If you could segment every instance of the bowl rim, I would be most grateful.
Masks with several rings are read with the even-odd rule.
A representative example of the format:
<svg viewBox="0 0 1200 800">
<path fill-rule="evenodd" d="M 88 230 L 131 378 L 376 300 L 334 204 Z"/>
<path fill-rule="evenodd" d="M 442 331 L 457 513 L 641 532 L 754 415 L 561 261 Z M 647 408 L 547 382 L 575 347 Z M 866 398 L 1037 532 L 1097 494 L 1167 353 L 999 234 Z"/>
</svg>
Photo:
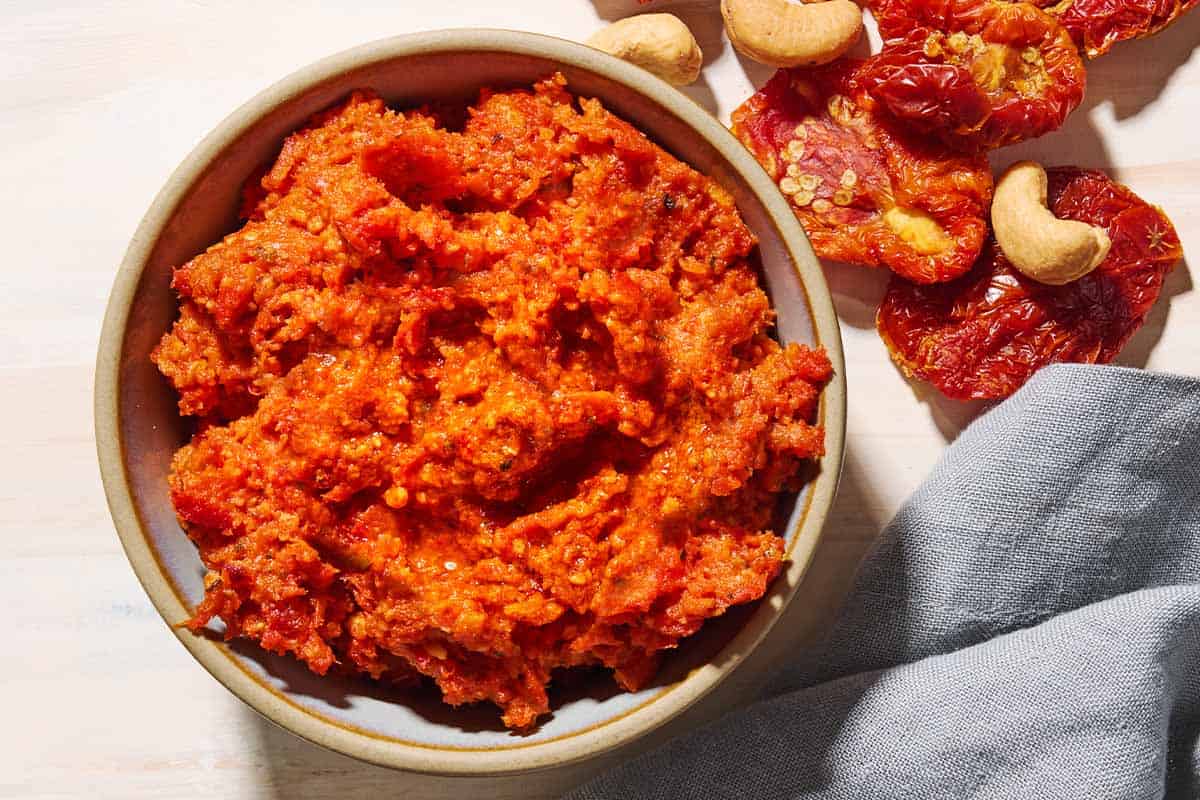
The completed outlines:
<svg viewBox="0 0 1200 800">
<path fill-rule="evenodd" d="M 105 314 L 97 355 L 94 394 L 95 434 L 101 475 L 110 512 L 126 555 L 150 599 L 176 637 L 211 675 L 264 718 L 315 744 L 381 766 L 432 774 L 466 776 L 506 775 L 567 765 L 613 750 L 665 724 L 715 688 L 757 646 L 783 614 L 810 563 L 835 494 L 843 460 L 846 406 L 845 368 L 838 322 L 825 277 L 806 237 L 774 183 L 750 154 L 718 120 L 684 94 L 642 69 L 578 43 L 542 34 L 490 28 L 456 28 L 407 34 L 374 41 L 325 57 L 284 77 L 237 108 L 196 145 L 166 181 L 136 229 L 115 278 Z M 167 576 L 142 522 L 126 472 L 119 413 L 121 352 L 133 300 L 146 262 L 180 202 L 222 152 L 271 110 L 350 70 L 401 58 L 454 51 L 505 53 L 545 58 L 598 75 L 646 97 L 705 138 L 756 196 L 788 251 L 807 300 L 817 343 L 827 350 L 835 375 L 822 394 L 818 420 L 825 426 L 826 450 L 818 476 L 810 483 L 806 509 L 796 528 L 782 580 L 788 586 L 774 609 L 763 603 L 713 660 L 623 714 L 556 738 L 497 748 L 463 748 L 399 741 L 325 717 L 304 707 L 250 673 L 223 644 L 179 629 L 191 613 Z"/>
</svg>

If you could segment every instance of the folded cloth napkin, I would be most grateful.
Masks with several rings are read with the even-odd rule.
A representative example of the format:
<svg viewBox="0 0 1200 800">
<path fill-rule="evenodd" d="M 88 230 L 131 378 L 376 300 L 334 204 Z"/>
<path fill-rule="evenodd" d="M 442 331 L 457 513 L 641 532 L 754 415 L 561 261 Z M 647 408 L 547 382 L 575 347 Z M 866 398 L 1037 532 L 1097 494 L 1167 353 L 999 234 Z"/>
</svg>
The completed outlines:
<svg viewBox="0 0 1200 800">
<path fill-rule="evenodd" d="M 842 615 L 824 645 L 800 657 L 774 681 L 774 695 L 605 773 L 567 796 L 572 800 L 722 798 L 946 798 L 1095 799 L 1200 798 L 1200 381 L 1113 367 L 1055 366 L 1042 371 L 1022 390 L 972 424 L 947 451 L 932 475 L 899 512 L 865 561 Z"/>
</svg>

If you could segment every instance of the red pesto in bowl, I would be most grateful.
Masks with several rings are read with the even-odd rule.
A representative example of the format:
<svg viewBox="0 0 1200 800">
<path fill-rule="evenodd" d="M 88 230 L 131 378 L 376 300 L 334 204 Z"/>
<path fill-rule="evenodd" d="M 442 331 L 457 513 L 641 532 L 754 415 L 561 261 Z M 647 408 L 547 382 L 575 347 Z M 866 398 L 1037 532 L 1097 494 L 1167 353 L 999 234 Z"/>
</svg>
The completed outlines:
<svg viewBox="0 0 1200 800">
<path fill-rule="evenodd" d="M 275 652 L 294 654 L 319 674 L 335 668 L 397 683 L 432 678 L 449 704 L 493 701 L 510 727 L 527 728 L 549 710 L 546 688 L 558 668 L 603 665 L 629 690 L 652 679 L 661 653 L 731 606 L 760 598 L 781 567 L 785 543 L 770 527 L 778 493 L 799 488 L 801 467 L 823 453 L 823 431 L 812 423 L 831 366 L 824 353 L 770 338 L 773 313 L 748 257 L 756 244 L 726 192 L 591 100 L 574 98 L 557 76 L 525 91 L 483 92 L 474 107 L 394 112 L 368 93 L 357 93 L 288 139 L 274 165 L 246 188 L 245 226 L 174 272 L 181 314 L 152 357 L 180 394 L 179 411 L 197 419 L 196 433 L 175 457 L 169 483 L 177 513 L 208 569 L 205 598 L 189 624 L 197 629 L 220 617 L 227 637 L 246 637 Z"/>
</svg>

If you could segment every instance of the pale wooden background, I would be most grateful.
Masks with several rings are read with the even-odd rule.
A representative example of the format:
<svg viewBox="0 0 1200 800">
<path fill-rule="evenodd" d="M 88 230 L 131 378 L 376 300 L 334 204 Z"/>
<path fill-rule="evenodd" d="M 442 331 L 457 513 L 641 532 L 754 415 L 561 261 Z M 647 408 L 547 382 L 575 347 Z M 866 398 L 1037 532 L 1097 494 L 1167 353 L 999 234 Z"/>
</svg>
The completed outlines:
<svg viewBox="0 0 1200 800">
<path fill-rule="evenodd" d="M 0 659 L 0 797 L 226 798 L 391 797 L 550 797 L 627 752 L 586 767 L 512 780 L 451 781 L 389 772 L 317 749 L 261 721 L 194 663 L 158 618 L 126 564 L 104 506 L 92 440 L 91 391 L 94 351 L 108 288 L 130 233 L 169 171 L 226 113 L 272 81 L 324 55 L 382 36 L 437 27 L 475 25 L 527 29 L 581 39 L 609 19 L 633 12 L 635 0 L 483 0 L 355 2 L 10 2 L 0 2 L 0 381 L 3 414 L 0 418 L 0 604 L 9 618 Z M 871 324 L 885 276 L 858 268 L 827 269 L 844 326 L 850 394 L 849 448 L 840 496 L 815 564 L 790 614 L 766 646 L 727 685 L 671 729 L 685 728 L 735 703 L 753 689 L 768 666 L 825 624 L 864 549 L 978 407 L 948 402 L 904 381 L 891 366 Z M 1054 136 L 1001 154 L 1115 169 L 1135 190 L 1167 208 L 1190 251 L 1200 247 L 1200 157 L 1195 154 L 1200 113 L 1200 13 L 1152 41 L 1126 45 L 1093 66 L 1086 105 Z M 1123 363 L 1182 373 L 1200 374 L 1200 301 L 1185 263 L 1174 272 L 1148 326 L 1128 347 Z M 769 71 L 742 63 L 722 40 L 715 0 L 663 3 L 693 24 L 710 62 L 693 97 L 724 118 Z"/>
</svg>

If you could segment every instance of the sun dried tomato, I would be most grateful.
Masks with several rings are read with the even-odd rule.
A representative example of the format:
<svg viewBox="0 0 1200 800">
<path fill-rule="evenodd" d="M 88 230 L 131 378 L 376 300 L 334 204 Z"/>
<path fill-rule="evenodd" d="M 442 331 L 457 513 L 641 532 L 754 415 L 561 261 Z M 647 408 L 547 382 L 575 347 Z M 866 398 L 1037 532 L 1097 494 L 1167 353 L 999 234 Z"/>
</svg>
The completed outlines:
<svg viewBox="0 0 1200 800">
<path fill-rule="evenodd" d="M 1059 20 L 1079 47 L 1091 58 L 1104 54 L 1117 42 L 1138 38 L 1144 38 L 1159 32 L 1197 5 L 1198 0 L 1042 0 L 1035 3 Z"/>
<path fill-rule="evenodd" d="M 886 266 L 910 280 L 923 283 L 949 280 L 967 271 L 979 253 L 987 231 L 985 216 L 992 194 L 992 175 L 985 157 L 951 153 L 940 143 L 925 139 L 878 112 L 876 103 L 857 86 L 857 75 L 863 61 L 844 59 L 816 69 L 782 70 L 733 113 L 733 129 L 784 192 L 819 256 L 867 266 Z"/>
<path fill-rule="evenodd" d="M 1050 209 L 1059 217 L 1105 227 L 1113 243 L 1109 255 L 1094 271 L 1067 285 L 1043 285 L 1015 271 L 991 238 L 972 272 L 950 283 L 922 287 L 894 277 L 878 313 L 877 328 L 903 372 L 931 382 L 946 396 L 961 399 L 1003 398 L 1013 393 L 1039 368 L 1054 362 L 1109 363 L 1142 324 L 1159 295 L 1165 275 L 1183 254 L 1177 233 L 1164 213 L 1098 171 L 1066 167 L 1048 170 Z"/>
<path fill-rule="evenodd" d="M 1052 16 L 1027 3 L 998 0 L 882 0 L 877 14 L 884 41 L 883 51 L 869 60 L 863 71 L 863 84 L 892 114 L 923 131 L 936 134 L 951 145 L 967 150 L 998 147 L 1033 138 L 1058 129 L 1085 96 L 1085 67 L 1069 34 Z"/>
</svg>

